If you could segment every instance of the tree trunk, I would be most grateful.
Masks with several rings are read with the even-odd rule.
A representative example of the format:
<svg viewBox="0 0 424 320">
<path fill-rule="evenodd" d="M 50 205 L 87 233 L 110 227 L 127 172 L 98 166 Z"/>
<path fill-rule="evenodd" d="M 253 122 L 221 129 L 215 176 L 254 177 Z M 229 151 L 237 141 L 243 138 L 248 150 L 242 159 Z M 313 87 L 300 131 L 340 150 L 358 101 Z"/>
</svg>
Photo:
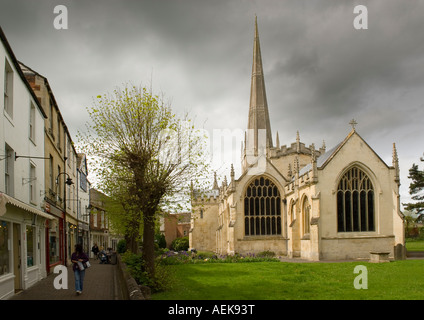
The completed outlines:
<svg viewBox="0 0 424 320">
<path fill-rule="evenodd" d="M 138 248 L 139 229 L 139 225 L 138 221 L 133 221 L 130 225 L 127 230 L 127 234 L 125 235 L 126 245 L 126 249 L 135 254 L 139 253 Z"/>
<path fill-rule="evenodd" d="M 127 235 L 125 236 L 126 244 L 126 249 L 133 253 L 138 253 L 138 245 L 137 236 L 133 235 Z"/>
<path fill-rule="evenodd" d="M 143 259 L 146 265 L 146 270 L 151 278 L 153 278 L 155 273 L 155 262 L 154 239 L 155 229 L 154 216 L 154 209 L 153 213 L 147 212 L 143 217 L 144 226 L 143 231 L 143 249 L 142 253 Z"/>
</svg>

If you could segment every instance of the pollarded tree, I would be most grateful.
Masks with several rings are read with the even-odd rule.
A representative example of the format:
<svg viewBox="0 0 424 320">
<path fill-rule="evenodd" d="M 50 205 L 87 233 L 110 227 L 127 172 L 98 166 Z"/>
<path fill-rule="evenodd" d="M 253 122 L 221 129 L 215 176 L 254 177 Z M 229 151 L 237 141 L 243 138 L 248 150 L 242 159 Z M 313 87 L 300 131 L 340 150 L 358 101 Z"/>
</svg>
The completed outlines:
<svg viewBox="0 0 424 320">
<path fill-rule="evenodd" d="M 207 174 L 207 164 L 205 160 L 206 137 L 192 125 L 192 121 L 186 116 L 182 119 L 173 114 L 169 105 L 161 98 L 152 94 L 148 89 L 128 85 L 121 89 L 116 89 L 112 95 L 97 96 L 93 106 L 88 110 L 92 124 L 87 126 L 88 132 L 79 135 L 82 146 L 95 161 L 92 167 L 98 179 L 98 188 L 111 195 L 123 196 L 124 202 L 130 201 L 131 210 L 137 214 L 128 221 L 140 222 L 143 228 L 143 247 L 142 254 L 149 274 L 154 277 L 154 241 L 156 216 L 165 206 L 167 211 L 178 206 L 173 201 L 173 195 L 190 194 L 190 183 L 197 186 L 203 182 L 201 177 Z"/>
</svg>

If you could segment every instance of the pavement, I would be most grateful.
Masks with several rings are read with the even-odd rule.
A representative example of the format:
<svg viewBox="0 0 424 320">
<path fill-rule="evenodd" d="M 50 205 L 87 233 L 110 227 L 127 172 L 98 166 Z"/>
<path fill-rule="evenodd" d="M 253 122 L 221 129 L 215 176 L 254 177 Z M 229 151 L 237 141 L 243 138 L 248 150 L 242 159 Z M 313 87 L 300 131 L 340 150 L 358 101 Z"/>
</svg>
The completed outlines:
<svg viewBox="0 0 424 320">
<path fill-rule="evenodd" d="M 123 300 L 118 279 L 118 269 L 117 265 L 107 264 L 100 264 L 99 260 L 90 259 L 91 267 L 86 270 L 85 274 L 83 291 L 81 295 L 77 295 L 75 289 L 75 281 L 74 274 L 72 270 L 72 264 L 67 267 L 68 273 L 68 289 L 56 289 L 54 285 L 54 279 L 61 274 L 52 273 L 29 288 L 18 293 L 8 300 Z"/>
</svg>

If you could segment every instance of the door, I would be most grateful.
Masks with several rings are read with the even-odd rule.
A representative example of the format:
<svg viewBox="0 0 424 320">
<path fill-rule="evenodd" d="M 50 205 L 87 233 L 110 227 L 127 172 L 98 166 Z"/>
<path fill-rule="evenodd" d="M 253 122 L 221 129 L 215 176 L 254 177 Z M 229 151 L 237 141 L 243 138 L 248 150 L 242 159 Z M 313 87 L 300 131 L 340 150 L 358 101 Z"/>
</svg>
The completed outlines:
<svg viewBox="0 0 424 320">
<path fill-rule="evenodd" d="M 22 290 L 21 271 L 21 257 L 22 253 L 21 242 L 21 228 L 19 224 L 14 223 L 13 226 L 13 253 L 14 269 L 14 273 L 15 277 L 14 282 L 15 292 L 21 290 Z"/>
</svg>

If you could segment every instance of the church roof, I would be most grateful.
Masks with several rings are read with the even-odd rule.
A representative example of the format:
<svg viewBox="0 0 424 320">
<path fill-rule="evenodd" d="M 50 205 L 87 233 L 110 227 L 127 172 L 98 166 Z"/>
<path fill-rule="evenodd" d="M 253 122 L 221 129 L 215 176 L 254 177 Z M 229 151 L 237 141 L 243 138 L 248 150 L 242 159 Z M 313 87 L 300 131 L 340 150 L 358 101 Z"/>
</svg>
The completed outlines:
<svg viewBox="0 0 424 320">
<path fill-rule="evenodd" d="M 381 161 L 383 163 L 388 167 L 387 165 L 378 155 L 366 142 L 356 131 L 357 130 L 353 129 L 351 131 L 345 139 L 334 147 L 319 157 L 317 159 L 317 168 L 323 169 L 334 157 L 338 152 L 347 142 L 354 134 L 358 136 L 374 153 Z M 312 168 L 311 164 L 308 164 L 299 171 L 299 176 L 301 176 L 305 174 L 311 170 Z"/>
</svg>

